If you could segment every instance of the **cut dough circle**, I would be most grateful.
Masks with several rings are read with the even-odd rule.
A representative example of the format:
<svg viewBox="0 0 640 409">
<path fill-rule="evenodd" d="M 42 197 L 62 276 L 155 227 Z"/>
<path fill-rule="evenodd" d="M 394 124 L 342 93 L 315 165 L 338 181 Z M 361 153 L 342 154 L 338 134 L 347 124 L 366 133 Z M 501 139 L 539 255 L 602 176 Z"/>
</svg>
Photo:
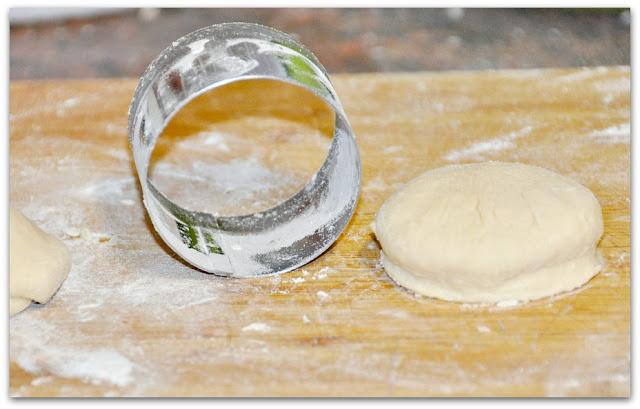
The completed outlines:
<svg viewBox="0 0 640 409">
<path fill-rule="evenodd" d="M 447 166 L 429 171 L 411 181 L 388 199 L 379 210 L 373 228 L 382 247 L 382 262 L 389 276 L 400 285 L 423 295 L 452 301 L 473 302 L 525 301 L 552 295 L 579 287 L 600 271 L 604 264 L 596 247 L 603 232 L 602 210 L 599 203 L 591 191 L 568 178 L 543 168 L 515 163 L 488 162 L 472 164 Z"/>
<path fill-rule="evenodd" d="M 70 258 L 68 250 L 62 242 L 46 233 L 15 209 L 10 208 L 10 314 L 13 315 L 25 309 L 34 301 L 40 303 L 46 303 L 58 289 L 70 270 Z"/>
</svg>

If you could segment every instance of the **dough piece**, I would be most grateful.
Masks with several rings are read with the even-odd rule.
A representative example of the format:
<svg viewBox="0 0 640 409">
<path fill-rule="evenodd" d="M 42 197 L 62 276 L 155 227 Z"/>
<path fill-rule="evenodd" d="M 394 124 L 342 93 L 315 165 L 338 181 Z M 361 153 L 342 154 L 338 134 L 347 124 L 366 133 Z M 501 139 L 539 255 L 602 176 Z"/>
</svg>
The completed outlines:
<svg viewBox="0 0 640 409">
<path fill-rule="evenodd" d="M 66 246 L 60 241 L 44 232 L 18 211 L 10 208 L 10 314 L 13 315 L 25 309 L 34 301 L 40 303 L 46 303 L 57 290 L 66 277 L 70 269 L 70 257 Z"/>
<path fill-rule="evenodd" d="M 395 282 L 420 294 L 447 300 L 466 302 L 492 302 L 535 299 L 574 289 L 582 285 L 601 270 L 603 263 L 596 246 L 603 232 L 601 207 L 591 191 L 566 177 L 542 168 L 515 163 L 488 162 L 473 164 L 448 166 L 429 171 L 413 180 L 391 196 L 382 206 L 375 220 L 375 231 L 383 251 L 382 257 L 385 270 Z"/>
</svg>

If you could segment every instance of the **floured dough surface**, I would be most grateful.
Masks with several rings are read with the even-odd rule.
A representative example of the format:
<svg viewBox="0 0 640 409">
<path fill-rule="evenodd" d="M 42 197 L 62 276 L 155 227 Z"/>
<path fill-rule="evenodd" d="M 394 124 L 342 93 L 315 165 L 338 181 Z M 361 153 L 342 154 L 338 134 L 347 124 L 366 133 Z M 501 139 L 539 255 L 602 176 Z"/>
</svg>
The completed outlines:
<svg viewBox="0 0 640 409">
<path fill-rule="evenodd" d="M 395 282 L 421 294 L 447 300 L 469 302 L 494 302 L 510 300 L 530 300 L 570 290 L 582 285 L 602 269 L 602 261 L 596 247 L 603 232 L 602 210 L 592 191 L 568 178 L 543 168 L 515 163 L 487 162 L 474 164 L 448 166 L 429 171 L 413 180 L 391 196 L 382 206 L 375 220 L 376 235 L 382 246 L 384 268 Z"/>
<path fill-rule="evenodd" d="M 27 308 L 32 302 L 45 303 L 49 300 L 59 287 L 66 277 L 70 269 L 70 258 L 68 250 L 62 242 L 43 231 L 15 209 L 10 208 L 10 314 L 13 315 Z"/>
</svg>

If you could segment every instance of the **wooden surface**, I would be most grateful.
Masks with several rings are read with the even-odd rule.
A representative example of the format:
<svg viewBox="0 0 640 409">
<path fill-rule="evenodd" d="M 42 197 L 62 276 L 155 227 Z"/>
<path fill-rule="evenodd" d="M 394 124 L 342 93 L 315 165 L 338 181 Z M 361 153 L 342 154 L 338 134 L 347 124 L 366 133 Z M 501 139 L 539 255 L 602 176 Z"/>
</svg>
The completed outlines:
<svg viewBox="0 0 640 409">
<path fill-rule="evenodd" d="M 32 307 L 10 320 L 10 393 L 14 396 L 626 396 L 630 394 L 630 73 L 628 67 L 586 69 L 336 76 L 333 80 L 355 131 L 363 160 L 363 190 L 355 218 L 331 250 L 300 270 L 279 276 L 244 280 L 226 279 L 197 272 L 175 257 L 153 233 L 143 209 L 126 139 L 126 114 L 135 80 L 100 80 L 77 82 L 12 82 L 10 93 L 10 203 L 68 245 L 74 262 L 70 275 L 50 304 Z M 593 190 L 603 207 L 605 230 L 600 247 L 607 263 L 603 272 L 574 292 L 517 306 L 459 304 L 418 297 L 393 285 L 378 264 L 379 248 L 368 226 L 382 202 L 398 187 L 423 171 L 450 163 L 484 160 L 516 161 L 543 166 L 569 176 Z M 296 190 L 321 162 L 328 143 L 327 110 L 305 93 L 268 84 L 236 87 L 191 104 L 170 126 L 156 153 L 158 183 L 186 200 L 184 185 L 193 186 L 193 206 L 217 206 L 228 212 L 264 207 Z"/>
</svg>

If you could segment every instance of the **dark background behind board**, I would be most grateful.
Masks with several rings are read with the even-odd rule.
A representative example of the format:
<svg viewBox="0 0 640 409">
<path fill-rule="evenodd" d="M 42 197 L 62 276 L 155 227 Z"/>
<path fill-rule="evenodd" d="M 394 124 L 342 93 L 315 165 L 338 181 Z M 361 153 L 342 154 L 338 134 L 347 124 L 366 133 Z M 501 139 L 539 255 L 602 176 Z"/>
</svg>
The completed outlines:
<svg viewBox="0 0 640 409">
<path fill-rule="evenodd" d="M 106 15 L 59 21 L 20 22 L 12 18 L 10 33 L 10 79 L 122 77 L 138 77 L 150 61 L 175 39 L 198 28 L 216 23 L 235 21 L 256 22 L 272 26 L 296 36 L 315 53 L 330 72 L 361 72 L 462 70 L 564 67 L 630 64 L 630 11 L 611 9 L 290 9 L 246 9 L 131 9 L 111 11 Z"/>
</svg>

